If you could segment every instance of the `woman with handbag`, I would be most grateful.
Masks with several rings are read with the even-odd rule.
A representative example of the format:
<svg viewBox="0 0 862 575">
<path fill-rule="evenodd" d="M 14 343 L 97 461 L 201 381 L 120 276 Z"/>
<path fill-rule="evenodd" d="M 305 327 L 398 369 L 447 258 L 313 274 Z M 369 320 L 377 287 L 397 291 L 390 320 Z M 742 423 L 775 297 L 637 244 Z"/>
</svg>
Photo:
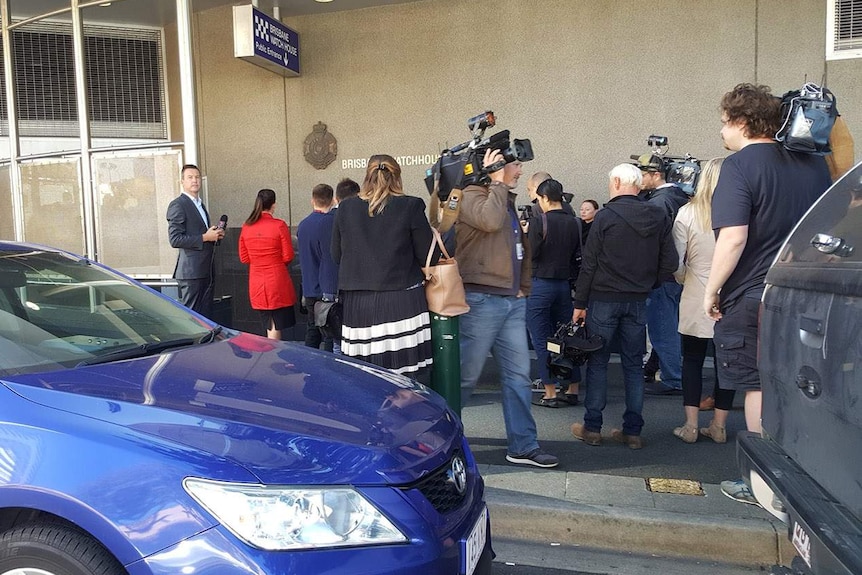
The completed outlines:
<svg viewBox="0 0 862 575">
<path fill-rule="evenodd" d="M 403 194 L 400 165 L 390 155 L 374 155 L 368 161 L 365 178 L 358 196 L 343 200 L 336 213 L 331 250 L 333 258 L 339 265 L 339 288 L 342 305 L 342 353 L 412 377 L 424 374 L 432 362 L 432 350 L 429 315 L 423 282 L 425 276 L 422 270 L 433 235 L 426 216 L 424 200 Z"/>
<path fill-rule="evenodd" d="M 252 213 L 242 226 L 239 239 L 239 256 L 241 262 L 249 265 L 249 295 L 252 308 L 259 311 L 267 337 L 273 339 L 281 339 L 281 331 L 296 324 L 294 308 L 296 293 L 286 265 L 295 258 L 289 229 L 284 221 L 273 216 L 276 203 L 276 193 L 270 189 L 261 189 L 257 195 Z"/>
<path fill-rule="evenodd" d="M 544 392 L 540 397 L 533 400 L 534 405 L 553 408 L 578 404 L 578 384 L 581 379 L 580 367 L 575 366 L 566 381 L 559 381 L 557 376 L 549 371 L 547 342 L 557 329 L 558 325 L 568 323 L 573 311 L 570 283 L 570 278 L 576 277 L 581 250 L 581 229 L 579 220 L 566 213 L 562 208 L 563 188 L 561 183 L 551 178 L 539 183 L 536 191 L 539 213 L 535 213 L 530 220 L 528 238 L 532 260 L 532 289 L 527 301 L 527 327 L 536 353 L 540 379 Z M 556 390 L 557 384 L 566 385 L 566 393 L 559 397 Z"/>
</svg>

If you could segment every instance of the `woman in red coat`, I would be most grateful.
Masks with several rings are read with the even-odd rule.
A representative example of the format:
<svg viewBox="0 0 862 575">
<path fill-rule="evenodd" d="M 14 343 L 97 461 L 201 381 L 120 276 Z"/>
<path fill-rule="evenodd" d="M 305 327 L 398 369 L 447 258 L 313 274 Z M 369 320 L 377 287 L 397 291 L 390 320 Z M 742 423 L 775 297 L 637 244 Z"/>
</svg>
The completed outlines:
<svg viewBox="0 0 862 575">
<path fill-rule="evenodd" d="M 273 217 L 276 195 L 272 189 L 263 189 L 258 192 L 253 211 L 243 225 L 239 240 L 239 254 L 241 262 L 249 264 L 249 295 L 252 308 L 259 311 L 268 338 L 281 339 L 281 330 L 294 326 L 296 321 L 293 307 L 296 301 L 296 294 L 286 265 L 293 259 L 294 255 L 289 228 L 283 220 Z"/>
</svg>

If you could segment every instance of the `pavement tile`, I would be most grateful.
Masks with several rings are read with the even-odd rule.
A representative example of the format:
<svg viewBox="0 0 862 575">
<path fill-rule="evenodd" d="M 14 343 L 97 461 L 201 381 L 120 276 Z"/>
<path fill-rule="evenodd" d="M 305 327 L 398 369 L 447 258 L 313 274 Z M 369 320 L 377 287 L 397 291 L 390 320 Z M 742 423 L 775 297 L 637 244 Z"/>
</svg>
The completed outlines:
<svg viewBox="0 0 862 575">
<path fill-rule="evenodd" d="M 534 495 L 548 497 L 556 499 L 564 499 L 566 495 L 566 472 L 541 469 L 531 469 L 523 466 L 507 465 L 486 465 L 484 469 L 480 469 L 487 486 L 512 491 L 530 493 Z"/>
<path fill-rule="evenodd" d="M 704 484 L 703 487 L 706 494 L 707 504 L 708 509 L 714 513 L 730 517 L 736 517 L 756 519 L 774 519 L 771 514 L 759 506 L 742 503 L 734 500 L 726 496 L 722 493 L 719 485 Z"/>
<path fill-rule="evenodd" d="M 567 500 L 598 505 L 605 505 L 613 507 L 634 507 L 652 509 L 656 508 L 652 493 L 647 490 L 643 479 L 639 478 L 603 475 L 586 473 L 568 472 L 566 476 L 566 493 L 565 497 Z"/>
</svg>

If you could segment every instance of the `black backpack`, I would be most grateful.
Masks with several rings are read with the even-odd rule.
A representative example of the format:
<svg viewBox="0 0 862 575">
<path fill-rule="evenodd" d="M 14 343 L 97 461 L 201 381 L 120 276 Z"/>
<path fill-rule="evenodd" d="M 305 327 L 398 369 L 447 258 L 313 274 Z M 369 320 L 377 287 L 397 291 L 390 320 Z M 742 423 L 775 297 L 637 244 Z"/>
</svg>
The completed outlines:
<svg viewBox="0 0 862 575">
<path fill-rule="evenodd" d="M 790 91 L 784 94 L 781 99 L 782 125 L 776 134 L 775 139 L 791 151 L 822 155 L 830 153 L 829 137 L 838 114 L 836 99 L 830 90 L 808 82 L 799 90 Z"/>
</svg>

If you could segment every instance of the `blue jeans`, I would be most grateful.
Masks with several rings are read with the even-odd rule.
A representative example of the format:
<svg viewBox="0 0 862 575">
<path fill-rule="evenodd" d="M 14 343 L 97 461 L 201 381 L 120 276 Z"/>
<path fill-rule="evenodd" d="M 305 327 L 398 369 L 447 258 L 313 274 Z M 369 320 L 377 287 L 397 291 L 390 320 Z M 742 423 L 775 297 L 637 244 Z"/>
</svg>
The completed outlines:
<svg viewBox="0 0 862 575">
<path fill-rule="evenodd" d="M 551 384 L 556 382 L 550 376 L 547 363 L 548 356 L 547 341 L 556 331 L 558 324 L 570 322 L 573 311 L 573 305 L 571 297 L 571 290 L 568 280 L 537 278 L 533 277 L 532 282 L 531 293 L 527 300 L 527 326 L 537 358 L 539 376 L 543 384 Z M 580 368 L 576 366 L 573 371 L 571 381 L 580 382 Z"/>
<path fill-rule="evenodd" d="M 606 343 L 605 347 L 589 356 L 586 372 L 586 382 L 584 426 L 589 431 L 600 432 L 603 424 L 602 412 L 607 402 L 607 367 L 611 353 L 606 344 L 617 336 L 620 346 L 620 354 L 624 380 L 626 409 L 623 416 L 623 434 L 635 436 L 640 435 L 644 422 L 642 415 L 644 388 L 642 360 L 646 347 L 646 302 L 630 302 L 622 303 L 590 301 L 586 318 L 586 325 L 589 333 L 602 336 Z"/>
<path fill-rule="evenodd" d="M 658 287 L 651 291 L 646 303 L 647 309 L 647 319 L 650 342 L 659 355 L 659 367 L 661 374 L 661 381 L 665 386 L 676 389 L 682 389 L 682 361 L 681 338 L 678 332 L 679 306 L 682 286 L 674 281 L 665 281 Z"/>
<path fill-rule="evenodd" d="M 530 361 L 525 324 L 526 299 L 513 296 L 500 296 L 467 291 L 466 298 L 470 311 L 460 317 L 461 391 L 462 406 L 466 404 L 480 375 L 488 354 L 491 350 L 499 366 L 502 390 L 502 407 L 507 437 L 509 454 L 518 455 L 527 453 L 538 448 L 536 424 L 531 412 Z"/>
</svg>

